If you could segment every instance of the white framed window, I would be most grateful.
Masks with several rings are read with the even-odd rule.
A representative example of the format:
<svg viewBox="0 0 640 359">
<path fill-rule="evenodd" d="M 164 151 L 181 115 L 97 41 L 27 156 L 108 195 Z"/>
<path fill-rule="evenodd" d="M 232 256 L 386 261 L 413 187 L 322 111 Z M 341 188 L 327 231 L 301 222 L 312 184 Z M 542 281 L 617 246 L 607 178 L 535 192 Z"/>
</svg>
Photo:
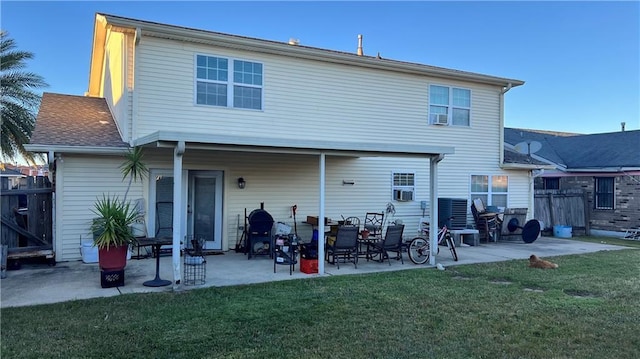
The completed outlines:
<svg viewBox="0 0 640 359">
<path fill-rule="evenodd" d="M 614 199 L 615 193 L 614 189 L 615 185 L 614 178 L 612 177 L 595 177 L 595 189 L 594 194 L 595 196 L 594 201 L 595 209 L 614 209 Z"/>
<path fill-rule="evenodd" d="M 504 175 L 471 175 L 471 199 L 481 198 L 486 206 L 495 206 L 505 208 L 508 206 L 508 176 Z"/>
<path fill-rule="evenodd" d="M 195 88 L 196 104 L 202 105 L 240 108 L 262 110 L 263 82 L 263 64 L 256 62 L 197 54 L 195 59 L 196 65 L 196 83 Z"/>
<path fill-rule="evenodd" d="M 462 88 L 452 87 L 437 85 L 430 85 L 429 90 L 429 123 L 442 125 L 447 124 L 458 126 L 470 126 L 471 100 L 471 90 Z"/>
<path fill-rule="evenodd" d="M 415 172 L 410 172 L 406 171 L 400 172 L 401 171 L 395 172 L 395 170 L 392 174 L 392 198 L 397 201 L 413 201 L 415 197 L 414 195 L 415 191 Z"/>
</svg>

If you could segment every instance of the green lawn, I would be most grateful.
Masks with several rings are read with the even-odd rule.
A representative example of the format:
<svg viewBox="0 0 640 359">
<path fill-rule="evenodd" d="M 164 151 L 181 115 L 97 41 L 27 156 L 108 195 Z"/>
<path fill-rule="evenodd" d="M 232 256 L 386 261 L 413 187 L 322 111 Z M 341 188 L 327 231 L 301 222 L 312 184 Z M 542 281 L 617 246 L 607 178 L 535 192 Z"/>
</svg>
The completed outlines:
<svg viewBox="0 0 640 359">
<path fill-rule="evenodd" d="M 450 267 L 445 272 L 429 268 L 362 275 L 326 277 L 229 287 L 209 288 L 180 292 L 137 294 L 28 307 L 1 309 L 1 358 L 640 358 L 640 249 L 629 249 L 549 258 L 561 266 L 556 270 L 530 269 L 524 260 Z M 629 244 L 640 248 L 639 241 Z"/>
</svg>

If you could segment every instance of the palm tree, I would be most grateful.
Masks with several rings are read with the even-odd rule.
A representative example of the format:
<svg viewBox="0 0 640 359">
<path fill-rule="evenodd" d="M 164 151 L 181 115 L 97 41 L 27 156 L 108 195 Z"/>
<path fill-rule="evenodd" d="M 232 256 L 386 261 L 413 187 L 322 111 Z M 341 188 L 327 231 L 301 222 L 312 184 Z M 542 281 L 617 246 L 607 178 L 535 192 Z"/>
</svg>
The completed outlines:
<svg viewBox="0 0 640 359">
<path fill-rule="evenodd" d="M 30 162 L 34 162 L 33 154 L 26 151 L 23 146 L 29 142 L 36 120 L 36 113 L 41 97 L 33 90 L 35 89 L 48 86 L 42 77 L 34 73 L 22 71 L 26 67 L 25 60 L 33 59 L 33 54 L 26 51 L 18 51 L 14 40 L 8 37 L 7 31 L 0 30 L 0 119 L 1 124 L 0 141 L 2 154 L 5 159 L 14 160 L 18 154 Z"/>
</svg>

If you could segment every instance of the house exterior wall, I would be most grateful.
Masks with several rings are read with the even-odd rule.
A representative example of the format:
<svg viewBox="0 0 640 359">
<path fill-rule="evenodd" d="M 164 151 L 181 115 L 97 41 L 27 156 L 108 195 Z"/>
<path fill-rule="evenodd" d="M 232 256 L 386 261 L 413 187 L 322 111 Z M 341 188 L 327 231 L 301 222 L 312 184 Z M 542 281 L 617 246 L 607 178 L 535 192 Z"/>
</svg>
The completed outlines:
<svg viewBox="0 0 640 359">
<path fill-rule="evenodd" d="M 634 228 L 640 228 L 640 175 L 631 175 L 615 176 L 615 201 L 613 210 L 595 209 L 594 200 L 594 190 L 595 180 L 593 175 L 585 176 L 570 176 L 559 177 L 561 190 L 572 189 L 578 189 L 586 192 L 587 202 L 586 207 L 589 211 L 589 216 L 591 229 L 595 230 L 615 232 L 624 232 L 625 229 Z M 536 178 L 535 183 L 535 189 L 543 189 L 543 178 Z"/>
<path fill-rule="evenodd" d="M 56 261 L 65 261 L 81 259 L 80 249 L 81 241 L 93 239 L 90 229 L 91 222 L 94 217 L 92 210 L 97 199 L 101 198 L 103 194 L 117 196 L 122 199 L 126 190 L 128 181 L 123 181 L 119 166 L 123 161 L 123 157 L 117 156 L 84 156 L 65 154 L 62 161 L 58 161 L 57 174 L 64 173 L 56 183 Z M 133 183 L 127 199 L 134 199 L 143 197 L 142 183 Z"/>
<path fill-rule="evenodd" d="M 416 143 L 443 144 L 449 145 L 463 138 L 475 138 L 477 142 L 491 144 L 479 154 L 490 152 L 496 167 L 499 142 L 499 88 L 484 85 L 464 83 L 321 62 L 254 53 L 250 53 L 154 38 L 143 38 L 137 48 L 138 70 L 136 88 L 138 100 L 137 136 L 142 137 L 156 131 L 172 131 L 281 138 L 363 141 Z M 264 63 L 263 107 L 262 111 L 195 105 L 195 54 L 202 54 L 244 59 Z M 427 124 L 428 104 L 428 90 L 431 83 L 470 88 L 472 92 L 472 127 L 432 126 Z"/>
<path fill-rule="evenodd" d="M 117 31 L 109 30 L 105 46 L 105 59 L 103 72 L 104 76 L 103 82 L 102 95 L 107 101 L 124 141 L 129 141 L 131 128 L 130 113 L 130 97 L 128 89 L 132 87 L 132 67 L 133 49 L 131 36 Z"/>
<path fill-rule="evenodd" d="M 288 139 L 441 145 L 455 147 L 455 154 L 449 155 L 438 165 L 438 197 L 467 198 L 470 204 L 470 175 L 507 175 L 509 179 L 509 207 L 530 207 L 527 171 L 509 171 L 499 168 L 501 127 L 500 87 L 308 60 L 219 48 L 144 36 L 135 46 L 132 33 L 118 34 L 112 30 L 108 36 L 103 87 L 102 91 L 110 106 L 124 140 L 131 141 L 159 131 Z M 224 172 L 223 209 L 223 249 L 232 249 L 238 237 L 238 220 L 242 225 L 245 207 L 248 213 L 263 203 L 274 219 L 292 225 L 291 206 L 298 205 L 297 224 L 299 234 L 309 239 L 312 227 L 302 223 L 308 215 L 317 215 L 319 192 L 319 156 L 210 151 L 187 149 L 183 157 L 183 170 L 216 170 Z M 367 211 L 383 211 L 389 201 L 395 205 L 395 219 L 402 219 L 407 227 L 406 236 L 412 236 L 422 213 L 420 201 L 429 201 L 429 162 L 428 158 L 350 157 L 326 156 L 326 216 L 333 218 L 356 216 L 363 218 Z M 63 241 L 60 253 L 62 260 L 80 259 L 78 236 L 90 236 L 89 227 L 94 199 L 105 191 L 122 195 L 126 188 L 118 168 L 123 158 L 104 156 L 95 157 L 65 156 L 60 237 Z M 263 109 L 258 111 L 195 105 L 195 59 L 196 53 L 259 62 L 263 64 Z M 459 87 L 471 90 L 471 110 L 470 127 L 428 125 L 429 89 L 430 84 Z M 417 173 L 414 201 L 400 202 L 392 200 L 392 175 L 393 171 Z M 173 169 L 173 150 L 147 148 L 145 155 L 149 169 Z M 134 184 L 129 200 L 144 196 L 148 207 L 152 205 L 149 180 L 143 184 Z M 240 190 L 236 183 L 238 177 L 246 178 L 247 188 Z M 355 185 L 342 185 L 342 179 L 355 180 Z M 154 218 L 149 218 L 147 210 L 147 227 L 153 228 Z M 468 207 L 468 223 L 474 223 Z"/>
</svg>

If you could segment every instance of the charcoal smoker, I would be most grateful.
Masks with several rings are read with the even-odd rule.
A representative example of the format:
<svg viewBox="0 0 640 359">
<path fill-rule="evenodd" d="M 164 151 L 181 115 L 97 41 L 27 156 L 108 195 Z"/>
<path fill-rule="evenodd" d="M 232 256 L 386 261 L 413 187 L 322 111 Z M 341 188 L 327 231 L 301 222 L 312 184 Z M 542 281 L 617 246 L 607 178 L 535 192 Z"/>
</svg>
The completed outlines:
<svg viewBox="0 0 640 359">
<path fill-rule="evenodd" d="M 274 222 L 273 217 L 266 211 L 262 208 L 252 211 L 247 218 L 248 222 L 247 236 L 246 238 L 247 242 L 246 251 L 249 259 L 257 255 L 267 255 L 272 256 L 274 246 L 272 234 L 272 229 Z"/>
</svg>

